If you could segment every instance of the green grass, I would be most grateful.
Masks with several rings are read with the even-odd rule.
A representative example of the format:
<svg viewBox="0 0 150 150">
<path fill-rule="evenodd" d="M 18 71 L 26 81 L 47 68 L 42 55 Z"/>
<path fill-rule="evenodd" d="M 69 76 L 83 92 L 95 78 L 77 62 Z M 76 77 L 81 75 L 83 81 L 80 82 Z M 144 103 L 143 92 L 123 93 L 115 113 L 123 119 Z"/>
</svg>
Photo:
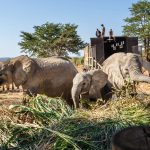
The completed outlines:
<svg viewBox="0 0 150 150">
<path fill-rule="evenodd" d="M 148 98 L 145 104 L 143 100 L 123 98 L 125 99 L 114 100 L 102 105 L 97 106 L 93 106 L 90 110 L 85 109 L 73 110 L 68 106 L 59 98 L 47 98 L 49 97 L 39 95 L 31 100 L 28 106 L 24 106 L 20 105 L 12 106 L 10 110 L 13 115 L 8 119 L 0 119 L 0 145 L 1 145 L 0 149 L 7 149 L 12 148 L 16 150 L 18 149 L 27 150 L 47 149 L 54 150 L 111 150 L 111 140 L 114 133 L 119 130 L 126 127 L 134 125 L 150 125 L 150 110 Z"/>
</svg>

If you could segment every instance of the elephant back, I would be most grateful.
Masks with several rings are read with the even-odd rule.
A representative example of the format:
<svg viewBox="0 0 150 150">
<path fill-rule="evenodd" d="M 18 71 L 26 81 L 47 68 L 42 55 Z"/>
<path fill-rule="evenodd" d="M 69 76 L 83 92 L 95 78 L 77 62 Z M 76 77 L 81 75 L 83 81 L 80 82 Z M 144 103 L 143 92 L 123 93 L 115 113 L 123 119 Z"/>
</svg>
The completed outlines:
<svg viewBox="0 0 150 150">
<path fill-rule="evenodd" d="M 77 72 L 77 71 L 75 67 L 68 59 L 64 57 L 60 57 L 54 56 L 55 57 L 41 58 L 34 58 L 34 60 L 39 67 L 43 69 L 53 70 L 54 69 L 58 68 L 62 68 L 64 67 L 69 69 L 70 67 L 70 71 L 71 69 L 74 73 L 75 75 Z"/>
</svg>

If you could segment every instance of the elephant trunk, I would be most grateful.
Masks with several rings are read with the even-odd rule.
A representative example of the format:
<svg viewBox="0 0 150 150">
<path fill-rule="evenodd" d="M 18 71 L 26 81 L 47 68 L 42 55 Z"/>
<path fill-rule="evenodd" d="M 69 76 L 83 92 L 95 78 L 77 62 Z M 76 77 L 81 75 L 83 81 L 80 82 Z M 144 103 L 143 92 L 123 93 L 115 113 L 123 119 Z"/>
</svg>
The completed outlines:
<svg viewBox="0 0 150 150">
<path fill-rule="evenodd" d="M 142 73 L 138 74 L 131 74 L 130 76 L 133 81 L 143 82 L 150 83 L 150 77 L 142 74 Z"/>
<path fill-rule="evenodd" d="M 136 58 L 131 61 L 133 62 L 130 62 L 129 71 L 130 78 L 134 81 L 143 82 L 150 83 L 150 77 L 142 74 L 141 70 L 142 64 L 141 66 L 141 62 L 137 62 L 140 60 L 137 60 Z"/>
<path fill-rule="evenodd" d="M 72 90 L 71 92 L 74 105 L 75 110 L 77 108 L 79 108 L 79 97 L 81 92 L 81 88 L 78 86 L 74 86 L 73 85 Z"/>
</svg>

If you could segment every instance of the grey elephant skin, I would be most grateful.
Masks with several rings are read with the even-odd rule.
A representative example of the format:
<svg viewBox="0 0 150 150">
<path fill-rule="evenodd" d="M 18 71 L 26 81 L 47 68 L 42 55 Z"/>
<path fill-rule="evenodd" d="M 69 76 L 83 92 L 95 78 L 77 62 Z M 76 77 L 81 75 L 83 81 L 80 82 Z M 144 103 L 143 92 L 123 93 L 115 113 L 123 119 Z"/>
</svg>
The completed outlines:
<svg viewBox="0 0 150 150">
<path fill-rule="evenodd" d="M 48 96 L 53 97 L 61 96 L 66 99 L 69 104 L 71 102 L 70 97 L 71 99 L 71 90 L 73 82 L 73 79 L 77 72 L 76 68 L 74 66 L 70 61 L 63 57 L 59 57 L 39 58 L 30 58 L 27 56 L 22 55 L 24 56 L 19 56 L 11 59 L 8 61 L 1 63 L 0 68 L 0 85 L 7 83 L 14 82 L 16 86 L 20 86 L 21 85 L 23 89 L 27 91 L 27 94 L 44 94 Z"/>
<path fill-rule="evenodd" d="M 74 104 L 75 108 L 79 108 L 79 96 L 86 93 L 87 94 L 89 98 L 101 98 L 101 90 L 105 85 L 107 82 L 107 77 L 108 77 L 106 73 L 105 73 L 101 70 L 96 69 L 94 70 L 90 70 L 92 71 L 78 73 L 74 78 L 73 81 L 72 93 L 72 97 Z"/>
<path fill-rule="evenodd" d="M 8 92 L 10 88 L 10 85 L 13 85 L 11 86 L 13 91 L 14 89 L 14 85 L 11 77 L 6 77 L 9 78 L 9 82 L 6 82 L 6 83 L 2 85 L 2 91 L 5 91 L 5 85 L 7 90 Z M 3 64 L 3 62 L 0 62 L 0 66 L 4 65 Z"/>
<path fill-rule="evenodd" d="M 124 53 L 120 52 L 122 53 L 116 53 L 112 55 L 104 61 L 102 65 L 102 69 L 108 76 L 109 86 L 112 86 L 119 89 L 123 87 L 125 85 L 125 81 L 128 77 L 129 78 L 133 81 L 141 82 L 145 82 L 150 83 L 150 77 L 143 75 L 141 71 L 142 67 L 142 66 L 149 71 L 150 71 L 150 64 L 144 60 L 142 58 L 140 55 L 131 53 Z"/>
</svg>

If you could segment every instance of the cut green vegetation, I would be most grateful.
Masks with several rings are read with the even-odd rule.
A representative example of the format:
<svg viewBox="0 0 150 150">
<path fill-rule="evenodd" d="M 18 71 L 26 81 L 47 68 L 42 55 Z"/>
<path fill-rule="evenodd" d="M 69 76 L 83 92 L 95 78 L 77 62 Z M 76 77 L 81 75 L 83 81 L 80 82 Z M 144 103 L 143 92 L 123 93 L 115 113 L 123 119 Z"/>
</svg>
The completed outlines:
<svg viewBox="0 0 150 150">
<path fill-rule="evenodd" d="M 6 149 L 37 150 L 69 150 L 107 150 L 111 150 L 111 140 L 114 133 L 119 130 L 128 126 L 135 125 L 146 125 L 150 124 L 150 119 L 148 99 L 145 104 L 143 100 L 131 99 L 123 99 L 113 100 L 102 105 L 93 106 L 90 110 L 85 109 L 73 110 L 69 107 L 59 98 L 48 98 L 48 97 L 40 95 L 36 97 L 31 99 L 29 105 L 25 106 L 19 105 L 11 106 L 10 110 L 6 110 L 11 114 L 9 118 L 8 117 L 0 120 L 0 132 L 1 136 L 0 141 L 1 146 L 0 149 Z"/>
</svg>

